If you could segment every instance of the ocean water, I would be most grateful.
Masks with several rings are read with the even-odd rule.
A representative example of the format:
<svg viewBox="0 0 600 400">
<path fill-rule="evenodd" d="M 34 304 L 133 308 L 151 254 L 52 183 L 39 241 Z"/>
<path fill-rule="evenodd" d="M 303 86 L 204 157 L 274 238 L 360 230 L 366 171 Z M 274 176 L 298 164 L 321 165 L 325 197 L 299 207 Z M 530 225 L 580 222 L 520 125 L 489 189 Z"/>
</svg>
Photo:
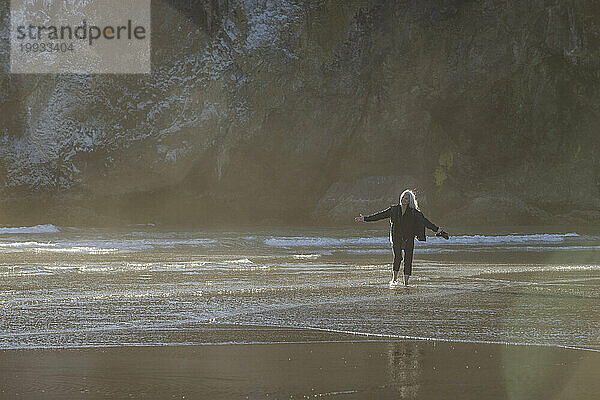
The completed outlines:
<svg viewBox="0 0 600 400">
<path fill-rule="evenodd" d="M 29 348 L 54 348 L 247 342 L 252 326 L 306 328 L 321 331 L 356 333 L 362 337 L 419 338 L 435 340 L 529 344 L 580 348 L 600 352 L 600 235 L 573 231 L 544 233 L 524 232 L 455 235 L 449 241 L 431 236 L 426 242 L 417 242 L 410 287 L 389 287 L 392 254 L 386 227 L 287 229 L 258 228 L 251 231 L 166 231 L 150 225 L 121 230 L 88 229 L 44 225 L 33 227 L 0 227 L 0 349 Z M 239 326 L 240 335 L 214 335 L 220 326 Z"/>
</svg>

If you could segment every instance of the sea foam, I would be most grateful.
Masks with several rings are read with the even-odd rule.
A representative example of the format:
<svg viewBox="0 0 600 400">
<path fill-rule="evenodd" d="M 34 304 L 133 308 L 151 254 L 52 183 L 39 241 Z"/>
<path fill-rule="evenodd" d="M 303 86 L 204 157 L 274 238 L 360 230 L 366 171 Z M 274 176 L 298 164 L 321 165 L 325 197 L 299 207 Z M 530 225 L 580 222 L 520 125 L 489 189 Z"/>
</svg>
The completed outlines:
<svg viewBox="0 0 600 400">
<path fill-rule="evenodd" d="M 43 225 L 39 225 L 28 227 L 0 227 L 0 234 L 36 234 L 57 233 L 61 231 L 55 226 L 51 224 L 47 224 Z"/>
</svg>

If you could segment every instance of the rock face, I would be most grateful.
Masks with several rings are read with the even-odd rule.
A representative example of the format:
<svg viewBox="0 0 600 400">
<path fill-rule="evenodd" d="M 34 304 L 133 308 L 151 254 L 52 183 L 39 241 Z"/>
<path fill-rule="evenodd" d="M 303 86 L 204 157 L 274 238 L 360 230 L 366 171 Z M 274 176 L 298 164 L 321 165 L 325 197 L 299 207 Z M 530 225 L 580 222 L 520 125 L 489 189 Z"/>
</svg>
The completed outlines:
<svg viewBox="0 0 600 400">
<path fill-rule="evenodd" d="M 425 211 L 444 224 L 481 224 L 486 219 L 506 224 L 543 224 L 564 221 L 597 224 L 600 205 L 600 6 L 596 0 L 442 1 L 351 0 L 342 2 L 275 0 L 153 0 L 152 21 L 153 72 L 149 75 L 47 76 L 9 75 L 9 42 L 0 40 L 0 214 L 6 223 L 41 222 L 98 224 L 104 222 L 152 222 L 168 224 L 247 223 L 351 223 L 351 216 L 372 212 L 396 202 L 400 192 L 408 187 L 416 189 Z M 0 3 L 1 37 L 8 38 L 9 4 Z"/>
</svg>

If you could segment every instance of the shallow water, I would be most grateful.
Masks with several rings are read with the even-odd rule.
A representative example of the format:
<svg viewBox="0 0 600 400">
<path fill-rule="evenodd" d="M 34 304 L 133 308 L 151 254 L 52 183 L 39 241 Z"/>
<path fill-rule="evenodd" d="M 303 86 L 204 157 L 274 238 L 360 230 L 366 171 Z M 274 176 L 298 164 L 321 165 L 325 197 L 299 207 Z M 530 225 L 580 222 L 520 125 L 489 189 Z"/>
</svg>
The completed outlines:
<svg viewBox="0 0 600 400">
<path fill-rule="evenodd" d="M 49 348 L 206 343 L 205 325 L 231 324 L 296 327 L 359 333 L 364 335 L 484 342 L 539 344 L 600 350 L 600 235 L 573 232 L 539 233 L 512 233 L 454 236 L 448 241 L 434 237 L 417 244 L 410 287 L 389 287 L 391 254 L 387 229 L 353 229 L 256 229 L 252 231 L 163 231 L 151 226 L 116 231 L 47 226 L 31 228 L 0 227 L 0 348 Z M 226 341 L 245 342 L 242 334 L 239 339 L 228 337 Z"/>
</svg>

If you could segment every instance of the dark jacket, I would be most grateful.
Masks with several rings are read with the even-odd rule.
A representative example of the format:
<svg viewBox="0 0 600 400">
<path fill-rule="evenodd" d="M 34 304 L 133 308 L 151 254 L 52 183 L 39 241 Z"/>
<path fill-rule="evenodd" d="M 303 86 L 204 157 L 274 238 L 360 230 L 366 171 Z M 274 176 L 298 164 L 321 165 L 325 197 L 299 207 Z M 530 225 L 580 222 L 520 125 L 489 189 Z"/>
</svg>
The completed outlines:
<svg viewBox="0 0 600 400">
<path fill-rule="evenodd" d="M 401 214 L 401 207 L 398 203 L 396 205 L 392 205 L 386 209 L 374 214 L 364 217 L 364 221 L 369 222 L 389 218 L 390 219 L 391 228 L 390 226 L 392 242 L 399 243 L 402 237 L 406 240 L 412 239 L 416 236 L 419 241 L 426 241 L 425 231 L 425 227 L 437 232 L 439 228 L 425 217 L 421 211 L 414 209 L 408 209 L 403 217 Z M 402 223 L 402 218 L 410 218 L 410 220 Z M 408 232 L 402 230 L 403 225 L 406 229 L 408 226 Z"/>
</svg>

